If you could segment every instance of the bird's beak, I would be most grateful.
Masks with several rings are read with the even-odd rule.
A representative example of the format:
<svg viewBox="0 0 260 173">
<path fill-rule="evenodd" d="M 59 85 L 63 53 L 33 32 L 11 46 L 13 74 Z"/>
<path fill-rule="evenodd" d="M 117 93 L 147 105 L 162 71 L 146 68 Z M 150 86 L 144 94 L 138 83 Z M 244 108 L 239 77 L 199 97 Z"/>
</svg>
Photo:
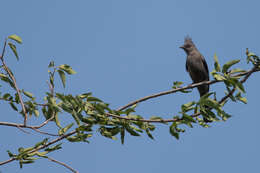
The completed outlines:
<svg viewBox="0 0 260 173">
<path fill-rule="evenodd" d="M 181 46 L 178 48 L 185 49 L 185 47 L 183 46 Z"/>
</svg>

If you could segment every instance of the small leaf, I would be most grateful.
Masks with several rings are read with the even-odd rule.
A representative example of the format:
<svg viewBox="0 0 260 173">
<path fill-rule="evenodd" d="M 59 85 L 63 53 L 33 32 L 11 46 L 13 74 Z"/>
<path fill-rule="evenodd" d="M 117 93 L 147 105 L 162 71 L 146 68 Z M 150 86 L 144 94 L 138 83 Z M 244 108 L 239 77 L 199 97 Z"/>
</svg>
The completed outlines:
<svg viewBox="0 0 260 173">
<path fill-rule="evenodd" d="M 221 81 L 227 79 L 225 77 L 219 74 L 214 74 L 213 76 L 216 80 Z"/>
<path fill-rule="evenodd" d="M 35 109 L 34 108 L 33 112 L 36 117 L 39 117 L 39 111 Z"/>
<path fill-rule="evenodd" d="M 240 69 L 238 68 L 234 68 L 236 69 L 232 69 L 230 72 L 231 74 L 236 73 L 242 73 L 247 71 L 245 70 Z"/>
<path fill-rule="evenodd" d="M 243 84 L 241 82 L 237 81 L 236 84 L 237 88 L 244 93 L 245 93 L 245 90 Z"/>
<path fill-rule="evenodd" d="M 76 72 L 68 65 L 67 64 L 63 64 L 64 65 L 60 65 L 58 68 L 65 71 L 67 74 L 75 74 Z"/>
<path fill-rule="evenodd" d="M 33 98 L 33 94 L 29 92 L 22 90 L 23 94 L 30 98 Z"/>
<path fill-rule="evenodd" d="M 58 112 L 56 112 L 54 117 L 56 125 L 61 128 L 62 128 L 60 124 L 60 122 L 58 118 Z"/>
<path fill-rule="evenodd" d="M 236 99 L 244 103 L 245 104 L 247 104 L 247 99 L 245 97 L 241 97 L 241 92 L 238 92 L 235 97 L 236 97 Z"/>
<path fill-rule="evenodd" d="M 152 116 L 151 115 L 150 120 L 162 120 L 164 119 L 158 116 Z"/>
<path fill-rule="evenodd" d="M 177 139 L 179 139 L 179 134 L 176 130 L 176 123 L 173 123 L 170 127 L 170 134 L 176 138 Z"/>
<path fill-rule="evenodd" d="M 18 61 L 19 59 L 19 57 L 17 52 L 16 47 L 15 45 L 9 42 L 8 44 L 10 48 L 11 48 L 17 59 Z"/>
<path fill-rule="evenodd" d="M 62 135 L 68 131 L 74 124 L 75 123 L 72 123 L 63 128 L 59 130 L 58 134 L 61 135 Z"/>
<path fill-rule="evenodd" d="M 85 93 L 78 96 L 82 99 L 83 99 L 88 97 L 92 95 L 92 93 L 90 91 L 89 93 Z"/>
<path fill-rule="evenodd" d="M 8 38 L 13 40 L 20 44 L 22 43 L 22 39 L 18 36 L 16 35 L 12 35 L 8 37 Z"/>
<path fill-rule="evenodd" d="M 61 148 L 62 143 L 60 143 L 56 145 L 51 147 L 46 148 L 46 149 L 44 150 L 49 152 L 61 149 L 62 147 Z"/>
<path fill-rule="evenodd" d="M 48 68 L 54 67 L 55 66 L 54 61 L 51 61 L 48 66 Z"/>
<path fill-rule="evenodd" d="M 59 75 L 61 79 L 64 89 L 65 87 L 66 81 L 66 77 L 65 73 L 61 70 L 58 70 Z"/>
<path fill-rule="evenodd" d="M 36 155 L 40 157 L 46 157 L 46 154 L 49 152 L 46 151 L 44 152 L 36 152 Z"/>
<path fill-rule="evenodd" d="M 148 137 L 154 140 L 154 138 L 148 129 L 146 129 L 146 134 L 147 132 Z"/>
<path fill-rule="evenodd" d="M 184 113 L 182 118 L 187 121 L 191 122 L 196 123 L 196 120 L 192 119 L 194 118 L 186 114 L 185 115 Z"/>
<path fill-rule="evenodd" d="M 43 139 L 42 141 L 35 144 L 35 148 L 37 148 L 42 145 L 44 145 L 48 142 L 48 138 Z"/>
<path fill-rule="evenodd" d="M 230 67 L 238 63 L 239 62 L 241 61 L 239 60 L 233 60 L 228 62 L 223 66 L 222 71 L 224 73 L 226 73 Z"/>
<path fill-rule="evenodd" d="M 125 130 L 122 126 L 120 132 L 121 139 L 121 143 L 124 144 Z"/>
<path fill-rule="evenodd" d="M 173 87 L 171 88 L 175 89 L 180 87 L 183 83 L 184 82 L 178 81 L 174 81 L 173 83 Z"/>
<path fill-rule="evenodd" d="M 218 58 L 216 54 L 214 54 L 214 66 L 216 71 L 219 72 L 220 72 L 221 68 L 219 63 Z"/>
<path fill-rule="evenodd" d="M 126 129 L 128 133 L 129 133 L 133 136 L 140 136 L 140 134 L 134 131 L 131 127 L 132 126 L 126 125 Z"/>
<path fill-rule="evenodd" d="M 16 111 L 18 111 L 17 107 L 15 106 L 13 102 L 10 102 L 10 106 Z"/>
<path fill-rule="evenodd" d="M 15 157 L 17 155 L 12 154 L 8 149 L 7 152 L 10 158 L 11 157 Z"/>
<path fill-rule="evenodd" d="M 5 74 L 1 73 L 0 72 L 0 77 L 7 77 Z"/>
<path fill-rule="evenodd" d="M 88 102 L 102 102 L 102 100 L 100 100 L 100 99 L 95 97 L 89 96 L 87 99 Z"/>
</svg>

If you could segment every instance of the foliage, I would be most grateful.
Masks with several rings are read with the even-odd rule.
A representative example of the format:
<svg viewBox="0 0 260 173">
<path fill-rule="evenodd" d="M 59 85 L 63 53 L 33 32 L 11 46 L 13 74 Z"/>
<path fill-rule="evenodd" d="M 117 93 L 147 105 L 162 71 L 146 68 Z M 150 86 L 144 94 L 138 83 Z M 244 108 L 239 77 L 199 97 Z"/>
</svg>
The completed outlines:
<svg viewBox="0 0 260 173">
<path fill-rule="evenodd" d="M 259 71 L 260 67 L 260 61 L 259 57 L 252 53 L 247 52 L 247 62 L 252 64 L 253 68 L 248 71 L 241 69 L 232 67 L 240 62 L 240 60 L 233 60 L 228 62 L 221 66 L 216 55 L 214 55 L 214 69 L 211 74 L 215 80 L 186 86 L 182 86 L 183 82 L 178 81 L 174 82 L 171 90 L 145 97 L 118 109 L 111 108 L 108 103 L 96 97 L 90 92 L 75 95 L 69 94 L 65 94 L 55 91 L 55 81 L 58 74 L 62 85 L 65 89 L 66 85 L 67 75 L 72 75 L 76 73 L 69 65 L 65 64 L 56 66 L 54 62 L 50 62 L 48 68 L 49 82 L 49 90 L 43 99 L 44 103 L 37 101 L 35 95 L 28 91 L 20 90 L 17 85 L 14 75 L 9 67 L 6 66 L 4 59 L 5 48 L 8 41 L 8 45 L 18 60 L 19 58 L 15 43 L 22 44 L 22 39 L 16 35 L 12 35 L 6 38 L 2 54 L 0 58 L 2 63 L 0 76 L 1 84 L 6 85 L 14 91 L 12 92 L 1 91 L 0 100 L 9 104 L 12 109 L 19 114 L 24 117 L 24 124 L 13 124 L 6 122 L 0 122 L 1 125 L 32 129 L 36 132 L 48 134 L 38 130 L 50 122 L 54 122 L 58 131 L 54 134 L 49 134 L 51 139 L 46 138 L 30 147 L 27 148 L 19 147 L 17 154 L 7 150 L 10 159 L 6 162 L 0 162 L 0 165 L 16 160 L 22 169 L 24 164 L 34 163 L 39 158 L 48 158 L 49 153 L 62 149 L 62 143 L 58 143 L 65 139 L 70 142 L 90 142 L 96 128 L 101 135 L 107 138 L 115 140 L 120 138 L 122 144 L 125 144 L 125 135 L 128 134 L 132 136 L 141 136 L 144 132 L 149 138 L 154 139 L 152 133 L 156 128 L 155 123 L 160 123 L 169 126 L 169 133 L 177 139 L 180 139 L 180 134 L 185 132 L 186 127 L 193 128 L 195 124 L 205 127 L 209 127 L 208 123 L 204 121 L 206 119 L 212 122 L 225 121 L 232 116 L 223 109 L 229 97 L 231 101 L 235 102 L 239 101 L 246 104 L 248 100 L 244 97 L 245 91 L 243 84 L 253 72 Z M 192 88 L 205 84 L 213 84 L 218 82 L 223 82 L 226 88 L 225 96 L 218 101 L 216 98 L 216 93 L 212 92 L 205 95 L 198 100 L 182 104 L 179 112 L 175 113 L 172 119 L 165 119 L 159 116 L 151 116 L 150 119 L 145 119 L 135 111 L 138 103 L 156 97 L 177 92 L 190 93 Z M 43 116 L 47 120 L 37 126 L 28 126 L 27 121 L 31 116 L 39 117 Z M 64 126 L 59 122 L 60 115 L 65 113 L 72 117 L 74 121 Z"/>
</svg>

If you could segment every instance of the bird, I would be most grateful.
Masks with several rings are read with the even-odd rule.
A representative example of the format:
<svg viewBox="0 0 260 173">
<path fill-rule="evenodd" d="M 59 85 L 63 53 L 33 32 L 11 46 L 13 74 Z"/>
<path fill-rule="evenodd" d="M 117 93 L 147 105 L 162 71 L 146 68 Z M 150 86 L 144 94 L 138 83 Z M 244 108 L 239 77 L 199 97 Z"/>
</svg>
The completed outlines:
<svg viewBox="0 0 260 173">
<path fill-rule="evenodd" d="M 209 81 L 209 75 L 208 66 L 206 61 L 202 54 L 200 53 L 193 42 L 191 38 L 187 36 L 185 39 L 184 44 L 185 45 L 180 46 L 186 53 L 187 54 L 186 65 L 186 70 L 189 74 L 193 82 L 193 83 L 197 83 L 205 81 Z M 203 84 L 205 85 L 198 86 L 197 88 L 201 97 L 209 92 L 209 85 L 207 84 Z M 203 120 L 207 123 L 212 122 L 207 116 L 203 116 Z M 206 104 L 205 109 L 210 109 Z"/>
<path fill-rule="evenodd" d="M 187 54 L 186 65 L 186 70 L 189 74 L 194 84 L 195 83 L 206 81 L 209 81 L 209 75 L 208 66 L 206 61 L 202 54 L 199 52 L 192 40 L 188 35 L 185 39 L 184 44 L 185 45 L 180 46 L 185 52 Z M 197 88 L 201 97 L 209 92 L 209 85 L 205 84 L 205 85 L 198 86 Z"/>
</svg>

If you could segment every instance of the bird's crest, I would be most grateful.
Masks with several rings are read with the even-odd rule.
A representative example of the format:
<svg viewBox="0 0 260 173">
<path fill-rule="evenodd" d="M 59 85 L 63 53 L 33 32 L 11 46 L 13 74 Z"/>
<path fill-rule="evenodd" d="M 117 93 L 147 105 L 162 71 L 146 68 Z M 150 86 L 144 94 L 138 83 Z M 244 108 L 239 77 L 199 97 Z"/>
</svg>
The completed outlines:
<svg viewBox="0 0 260 173">
<path fill-rule="evenodd" d="M 185 37 L 185 43 L 192 43 L 193 44 L 191 37 L 188 35 Z"/>
</svg>

